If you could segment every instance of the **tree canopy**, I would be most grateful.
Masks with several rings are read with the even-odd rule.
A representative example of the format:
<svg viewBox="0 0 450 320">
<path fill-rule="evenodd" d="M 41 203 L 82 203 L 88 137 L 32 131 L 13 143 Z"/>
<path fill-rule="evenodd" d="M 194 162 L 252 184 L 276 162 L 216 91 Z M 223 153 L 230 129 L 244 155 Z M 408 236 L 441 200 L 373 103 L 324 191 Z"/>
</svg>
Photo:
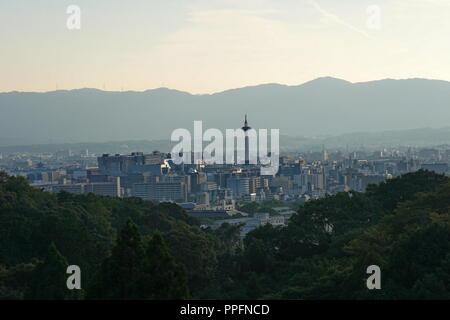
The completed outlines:
<svg viewBox="0 0 450 320">
<path fill-rule="evenodd" d="M 450 178 L 427 171 L 418 171 L 369 187 L 365 194 L 352 191 L 306 202 L 292 217 L 286 227 L 262 226 L 248 233 L 241 247 L 238 227 L 226 224 L 215 230 L 201 228 L 198 220 L 187 215 L 183 209 L 175 204 L 146 201 L 135 198 L 122 199 L 92 195 L 75 195 L 67 193 L 51 194 L 29 186 L 25 179 L 0 173 L 0 299 L 297 299 L 450 299 Z M 78 265 L 82 271 L 82 291 L 71 291 L 66 288 L 67 265 Z M 367 267 L 371 265 L 379 266 L 382 273 L 382 290 L 368 290 L 366 286 Z M 255 206 L 247 206 L 247 210 L 254 210 Z"/>
</svg>

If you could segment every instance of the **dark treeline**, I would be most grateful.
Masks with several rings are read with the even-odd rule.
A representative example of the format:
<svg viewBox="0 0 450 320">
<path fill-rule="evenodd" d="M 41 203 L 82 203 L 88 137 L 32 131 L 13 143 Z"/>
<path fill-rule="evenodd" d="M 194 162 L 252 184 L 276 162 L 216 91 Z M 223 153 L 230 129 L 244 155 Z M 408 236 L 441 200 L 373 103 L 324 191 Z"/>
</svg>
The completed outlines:
<svg viewBox="0 0 450 320">
<path fill-rule="evenodd" d="M 267 225 L 250 232 L 244 240 L 244 249 L 240 245 L 238 227 L 225 224 L 217 230 L 201 229 L 198 221 L 190 217 L 176 204 L 148 202 L 135 198 L 119 199 L 92 195 L 50 194 L 29 186 L 25 179 L 0 173 L 0 299 L 293 299 L 450 299 L 450 179 L 430 172 L 418 171 L 369 187 L 366 193 L 348 192 L 308 202 L 299 208 L 287 227 L 277 228 Z M 370 265 L 378 265 L 382 273 L 382 290 L 368 290 L 366 286 L 366 268 Z M 67 265 L 79 265 L 82 276 L 82 290 L 67 290 Z"/>
</svg>

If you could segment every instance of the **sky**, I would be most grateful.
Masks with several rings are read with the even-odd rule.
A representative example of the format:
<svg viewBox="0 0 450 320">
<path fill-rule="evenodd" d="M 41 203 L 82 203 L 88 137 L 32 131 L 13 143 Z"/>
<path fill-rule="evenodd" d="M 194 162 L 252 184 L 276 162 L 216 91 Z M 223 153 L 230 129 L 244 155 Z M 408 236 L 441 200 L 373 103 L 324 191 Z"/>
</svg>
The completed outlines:
<svg viewBox="0 0 450 320">
<path fill-rule="evenodd" d="M 266 83 L 297 85 L 319 77 L 330 76 L 356 82 L 384 79 L 424 78 L 450 80 L 450 0 L 190 0 L 95 0 L 0 0 L 0 92 L 17 91 L 51 91 L 57 89 L 96 88 L 109 91 L 132 90 L 139 91 L 164 87 L 200 94 L 212 93 L 229 89 Z M 70 30 L 66 21 L 72 16 L 66 12 L 69 5 L 80 7 L 80 29 Z"/>
</svg>

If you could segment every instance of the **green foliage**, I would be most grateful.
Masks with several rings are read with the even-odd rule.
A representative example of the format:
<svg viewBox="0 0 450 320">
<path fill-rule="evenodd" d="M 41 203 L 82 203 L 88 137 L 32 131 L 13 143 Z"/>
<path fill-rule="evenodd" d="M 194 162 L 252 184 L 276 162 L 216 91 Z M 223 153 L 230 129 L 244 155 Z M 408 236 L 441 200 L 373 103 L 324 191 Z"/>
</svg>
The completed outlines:
<svg viewBox="0 0 450 320">
<path fill-rule="evenodd" d="M 123 300 L 130 299 L 181 299 L 188 298 L 187 279 L 184 267 L 176 263 L 164 242 L 160 233 L 156 233 L 151 239 L 146 247 L 136 225 L 130 219 L 121 231 L 116 244 L 110 257 L 103 262 L 95 283 L 89 291 L 88 298 L 95 299 Z"/>
<path fill-rule="evenodd" d="M 183 264 L 187 272 L 189 288 L 193 294 L 202 290 L 213 276 L 217 266 L 216 245 L 215 240 L 211 235 L 199 230 L 198 228 L 192 228 L 178 229 L 174 229 L 164 235 L 169 247 L 171 248 L 171 254 L 174 256 L 176 260 Z"/>
<path fill-rule="evenodd" d="M 89 292 L 89 297 L 93 298 L 108 299 L 135 299 L 139 298 L 139 293 L 137 289 L 139 281 L 142 276 L 141 272 L 145 251 L 142 239 L 136 225 L 129 219 L 127 223 L 121 231 L 117 240 L 117 245 L 113 248 L 111 256 L 104 261 L 100 269 L 97 280 L 91 292 Z"/>
<path fill-rule="evenodd" d="M 272 208 L 277 207 L 284 207 L 287 205 L 283 202 L 278 200 L 267 200 L 260 203 L 254 202 L 246 203 L 240 206 L 239 209 L 240 211 L 251 214 L 252 216 L 254 213 L 263 212 L 268 213 L 271 215 L 277 215 L 278 213 Z"/>
<path fill-rule="evenodd" d="M 432 172 L 423 170 L 419 170 L 419 171 L 403 175 L 397 178 L 388 180 L 377 185 L 369 185 L 366 190 L 367 195 L 379 201 L 387 211 L 391 211 L 395 209 L 398 203 L 409 200 L 413 200 L 417 192 L 430 192 L 435 190 L 439 186 L 449 180 L 443 175 Z"/>
<path fill-rule="evenodd" d="M 33 276 L 33 281 L 31 287 L 30 294 L 28 298 L 32 299 L 47 300 L 63 300 L 73 298 L 72 291 L 68 290 L 66 284 L 66 272 L 68 265 L 67 260 L 61 254 L 53 243 L 49 246 L 47 255 L 43 263 L 39 264 L 36 269 Z"/>
<path fill-rule="evenodd" d="M 0 265 L 0 300 L 19 300 L 23 299 L 28 296 L 31 289 L 30 287 L 33 282 L 36 266 L 39 261 L 35 261 L 25 264 L 21 264 L 14 266 L 8 268 L 8 267 Z"/>
<path fill-rule="evenodd" d="M 118 230 L 122 230 L 130 219 L 135 223 L 144 244 L 159 230 L 167 240 L 168 249 L 171 254 L 176 256 L 176 263 L 189 271 L 188 282 L 193 285 L 189 292 L 195 296 L 203 287 L 217 267 L 216 255 L 227 247 L 217 235 L 200 229 L 198 220 L 187 215 L 184 210 L 175 204 L 150 202 L 135 198 L 120 199 L 93 195 L 76 195 L 63 192 L 55 195 L 30 187 L 24 178 L 13 177 L 0 172 L 0 295 L 2 299 L 21 299 L 28 295 L 30 282 L 20 268 L 26 265 L 35 266 L 37 260 L 44 261 L 47 256 L 49 245 L 54 243 L 69 265 L 78 265 L 82 271 L 82 288 L 94 288 L 100 271 L 111 257 L 117 240 L 121 239 L 122 249 L 117 248 L 118 252 L 114 256 L 125 260 L 129 258 L 120 254 L 120 250 L 127 251 L 127 246 L 138 244 L 133 242 L 127 244 Z M 65 289 L 68 274 L 63 270 Z M 33 298 L 47 298 L 38 296 L 37 290 Z M 107 270 L 105 277 L 115 270 Z M 20 274 L 22 281 L 16 281 Z M 203 272 L 200 276 L 195 270 Z M 131 276 L 125 273 L 123 277 Z M 89 296 L 93 298 L 91 290 Z"/>
<path fill-rule="evenodd" d="M 186 271 L 183 265 L 178 264 L 170 253 L 160 233 L 156 232 L 150 241 L 147 247 L 143 267 L 143 276 L 140 280 L 140 296 L 149 299 L 185 299 L 189 297 Z"/>
<path fill-rule="evenodd" d="M 249 233 L 245 240 L 245 250 L 242 256 L 236 258 L 240 265 L 234 272 L 240 272 L 234 277 L 252 282 L 241 281 L 243 288 L 253 287 L 262 288 L 259 298 L 282 299 L 448 299 L 450 292 L 450 270 L 449 266 L 450 238 L 450 184 L 448 178 L 431 172 L 417 171 L 370 188 L 366 194 L 354 192 L 342 193 L 306 203 L 291 218 L 288 226 L 284 228 L 261 227 Z M 382 271 L 382 290 L 368 290 L 366 286 L 367 275 L 366 270 L 369 265 L 379 265 Z M 237 293 L 243 290 L 235 289 Z"/>
<path fill-rule="evenodd" d="M 213 299 L 450 299 L 450 180 L 444 176 L 425 171 L 418 171 L 369 187 L 366 193 L 349 192 L 307 202 L 291 218 L 287 227 L 262 226 L 248 233 L 241 247 L 239 226 L 224 224 L 216 230 L 200 228 L 198 220 L 188 216 L 183 209 L 174 204 L 145 201 L 135 198 L 121 199 L 91 195 L 51 194 L 30 187 L 24 179 L 0 173 L 0 299 Z M 82 271 L 82 287 L 87 289 L 87 294 L 66 290 L 67 264 L 79 265 Z M 371 265 L 379 265 L 382 273 L 382 290 L 368 290 L 366 286 L 366 268 Z M 243 206 L 247 212 L 271 212 L 279 203 L 251 204 Z"/>
</svg>

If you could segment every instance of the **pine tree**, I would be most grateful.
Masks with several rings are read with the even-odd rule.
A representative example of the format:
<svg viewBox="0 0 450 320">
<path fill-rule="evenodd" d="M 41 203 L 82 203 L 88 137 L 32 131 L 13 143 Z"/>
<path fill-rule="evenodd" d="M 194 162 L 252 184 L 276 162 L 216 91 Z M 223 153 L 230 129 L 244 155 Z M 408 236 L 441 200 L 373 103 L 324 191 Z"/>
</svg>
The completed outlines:
<svg viewBox="0 0 450 320">
<path fill-rule="evenodd" d="M 96 299 L 138 299 L 139 297 L 137 290 L 138 284 L 142 276 L 141 272 L 142 268 L 145 251 L 141 236 L 136 225 L 129 219 L 125 226 L 121 231 L 117 240 L 117 245 L 113 248 L 111 256 L 103 262 L 100 272 L 98 275 L 96 283 L 89 293 L 89 298 Z"/>
<path fill-rule="evenodd" d="M 140 282 L 140 294 L 142 298 L 151 299 L 184 299 L 189 297 L 187 283 L 186 271 L 182 265 L 178 264 L 170 253 L 160 233 L 156 232 L 150 241 L 147 247 L 143 269 L 143 276 Z"/>
<path fill-rule="evenodd" d="M 38 266 L 35 272 L 34 282 L 31 287 L 30 299 L 49 300 L 62 300 L 69 299 L 72 295 L 66 284 L 67 279 L 67 275 L 66 273 L 68 265 L 66 258 L 58 251 L 53 242 L 49 247 L 47 255 L 43 263 Z"/>
</svg>

